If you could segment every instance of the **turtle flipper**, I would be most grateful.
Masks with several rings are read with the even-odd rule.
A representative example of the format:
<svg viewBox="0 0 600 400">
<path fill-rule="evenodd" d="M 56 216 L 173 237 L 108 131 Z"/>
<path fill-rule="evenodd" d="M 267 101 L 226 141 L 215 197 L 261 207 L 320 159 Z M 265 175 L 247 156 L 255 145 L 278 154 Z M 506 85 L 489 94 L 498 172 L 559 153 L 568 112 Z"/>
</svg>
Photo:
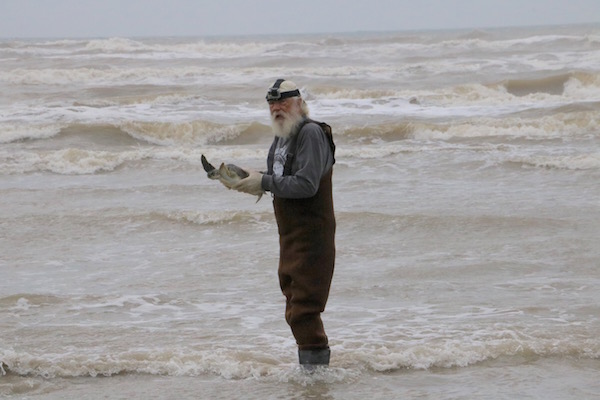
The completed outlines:
<svg viewBox="0 0 600 400">
<path fill-rule="evenodd" d="M 220 178 L 220 174 L 218 169 L 216 169 L 213 165 L 209 163 L 204 155 L 201 156 L 201 161 L 204 169 L 207 173 L 208 178 L 211 179 L 215 180 Z"/>
<path fill-rule="evenodd" d="M 216 169 L 214 166 L 207 161 L 206 157 L 202 154 L 201 156 L 201 160 L 204 170 L 208 173 Z"/>
</svg>

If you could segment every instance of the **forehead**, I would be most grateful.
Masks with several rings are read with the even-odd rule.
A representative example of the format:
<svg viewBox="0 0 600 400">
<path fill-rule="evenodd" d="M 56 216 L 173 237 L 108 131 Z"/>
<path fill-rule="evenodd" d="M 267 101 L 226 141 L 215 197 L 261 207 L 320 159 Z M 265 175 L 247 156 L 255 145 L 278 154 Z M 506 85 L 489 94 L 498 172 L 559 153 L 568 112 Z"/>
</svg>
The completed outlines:
<svg viewBox="0 0 600 400">
<path fill-rule="evenodd" d="M 284 106 L 288 106 L 296 104 L 299 104 L 298 99 L 301 99 L 298 97 L 290 97 L 285 99 L 277 100 L 269 100 L 268 102 L 270 106 L 277 104 L 277 105 Z"/>
</svg>

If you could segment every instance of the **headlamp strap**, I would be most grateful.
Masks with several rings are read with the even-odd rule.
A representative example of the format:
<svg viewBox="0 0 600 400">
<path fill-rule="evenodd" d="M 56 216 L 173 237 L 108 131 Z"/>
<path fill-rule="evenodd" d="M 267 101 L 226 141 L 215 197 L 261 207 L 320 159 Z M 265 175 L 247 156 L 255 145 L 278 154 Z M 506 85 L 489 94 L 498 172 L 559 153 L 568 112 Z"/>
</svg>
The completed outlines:
<svg viewBox="0 0 600 400">
<path fill-rule="evenodd" d="M 273 86 L 269 90 L 266 97 L 267 101 L 279 101 L 287 98 L 296 96 L 300 96 L 300 91 L 297 89 L 289 91 L 282 93 L 280 92 L 280 88 L 281 84 L 286 80 L 282 79 L 277 79 Z"/>
</svg>

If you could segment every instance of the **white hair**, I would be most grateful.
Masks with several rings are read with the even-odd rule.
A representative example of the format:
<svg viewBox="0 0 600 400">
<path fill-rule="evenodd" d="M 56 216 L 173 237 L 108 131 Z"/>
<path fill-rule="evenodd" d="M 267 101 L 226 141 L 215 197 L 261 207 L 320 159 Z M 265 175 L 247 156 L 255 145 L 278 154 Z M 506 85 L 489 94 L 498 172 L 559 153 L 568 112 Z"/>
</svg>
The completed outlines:
<svg viewBox="0 0 600 400">
<path fill-rule="evenodd" d="M 310 112 L 307 103 L 303 100 L 305 99 L 301 99 L 301 107 L 302 113 L 304 117 L 309 117 Z"/>
</svg>

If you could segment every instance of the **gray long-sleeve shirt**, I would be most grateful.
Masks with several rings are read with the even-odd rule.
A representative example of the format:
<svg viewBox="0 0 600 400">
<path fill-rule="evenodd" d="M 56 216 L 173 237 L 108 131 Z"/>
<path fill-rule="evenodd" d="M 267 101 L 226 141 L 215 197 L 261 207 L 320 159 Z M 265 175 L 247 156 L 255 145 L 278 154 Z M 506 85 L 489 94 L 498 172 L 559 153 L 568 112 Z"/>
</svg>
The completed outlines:
<svg viewBox="0 0 600 400">
<path fill-rule="evenodd" d="M 304 125 L 298 133 L 295 155 L 292 165 L 291 175 L 282 176 L 291 138 L 275 137 L 269 152 L 267 173 L 263 175 L 261 184 L 263 189 L 271 192 L 276 196 L 284 198 L 306 198 L 314 196 L 318 190 L 320 181 L 323 176 L 333 166 L 333 154 L 327 137 L 319 125 L 313 122 L 309 122 Z"/>
</svg>

